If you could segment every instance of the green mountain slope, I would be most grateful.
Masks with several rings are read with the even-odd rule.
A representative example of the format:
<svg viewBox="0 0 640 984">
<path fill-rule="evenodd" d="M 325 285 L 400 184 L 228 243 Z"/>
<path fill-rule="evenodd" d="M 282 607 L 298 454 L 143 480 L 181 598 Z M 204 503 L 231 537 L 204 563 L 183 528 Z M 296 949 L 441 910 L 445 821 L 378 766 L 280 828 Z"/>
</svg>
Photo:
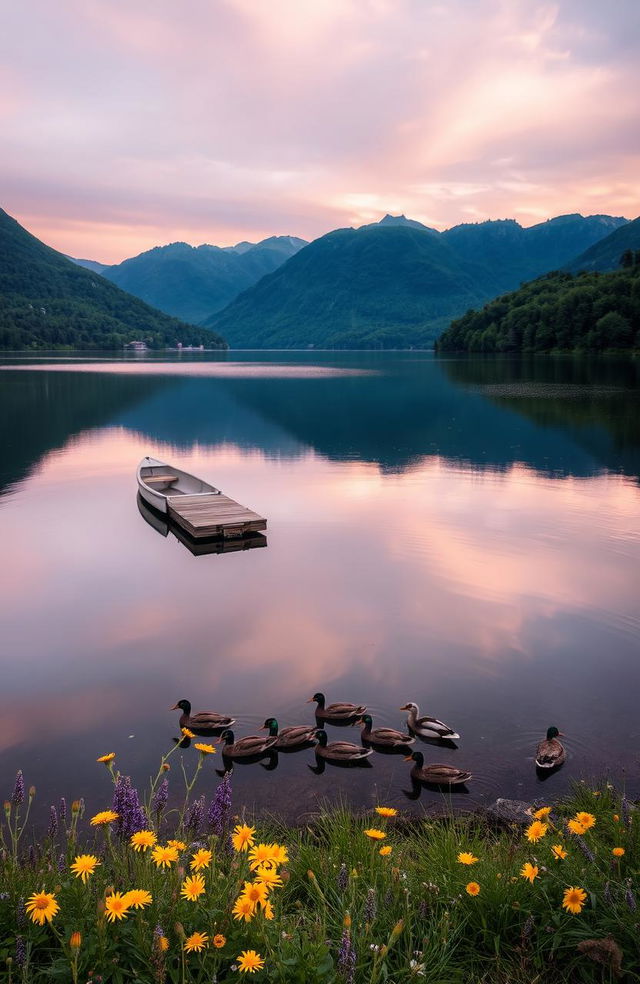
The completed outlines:
<svg viewBox="0 0 640 984">
<path fill-rule="evenodd" d="M 582 253 L 570 262 L 565 265 L 564 270 L 574 273 L 584 270 L 606 272 L 616 270 L 620 264 L 620 259 L 625 250 L 640 250 L 640 216 L 634 220 L 617 229 Z"/>
<path fill-rule="evenodd" d="M 102 275 L 123 289 L 165 312 L 193 323 L 199 323 L 214 312 L 222 309 L 241 292 L 278 267 L 305 245 L 307 241 L 287 236 L 274 236 L 257 244 L 241 243 L 234 247 L 220 247 L 209 245 L 194 247 L 182 242 L 155 248 L 103 270 Z"/>
<path fill-rule="evenodd" d="M 97 275 L 75 264 L 60 253 L 48 247 L 29 233 L 14 219 L 0 208 L 0 349 L 48 349 L 62 347 L 90 349 L 118 349 L 129 340 L 142 339 L 152 348 L 160 348 L 180 341 L 184 344 L 203 344 L 207 347 L 225 347 L 226 343 L 215 333 L 183 323 L 156 310 Z"/>
</svg>

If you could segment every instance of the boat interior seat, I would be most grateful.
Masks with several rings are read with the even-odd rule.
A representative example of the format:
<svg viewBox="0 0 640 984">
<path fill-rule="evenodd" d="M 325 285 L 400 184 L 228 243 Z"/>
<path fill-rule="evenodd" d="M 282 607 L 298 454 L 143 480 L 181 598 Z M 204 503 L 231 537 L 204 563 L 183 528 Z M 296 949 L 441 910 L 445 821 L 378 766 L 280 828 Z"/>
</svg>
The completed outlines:
<svg viewBox="0 0 640 984">
<path fill-rule="evenodd" d="M 169 486 L 178 480 L 178 476 L 173 474 L 167 473 L 169 474 L 153 475 L 142 478 L 146 484 L 153 485 L 167 485 Z"/>
</svg>

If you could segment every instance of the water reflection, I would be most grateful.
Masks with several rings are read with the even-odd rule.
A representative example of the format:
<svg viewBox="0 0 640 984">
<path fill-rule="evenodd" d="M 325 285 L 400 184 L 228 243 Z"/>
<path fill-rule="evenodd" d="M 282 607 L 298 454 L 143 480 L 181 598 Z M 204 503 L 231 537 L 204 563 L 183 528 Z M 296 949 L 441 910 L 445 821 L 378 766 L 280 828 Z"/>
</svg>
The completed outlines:
<svg viewBox="0 0 640 984">
<path fill-rule="evenodd" d="M 259 548 L 267 546 L 267 536 L 260 533 L 253 533 L 237 538 L 200 538 L 196 540 L 192 538 L 177 524 L 169 520 L 166 515 L 162 515 L 148 506 L 138 493 L 136 501 L 138 509 L 144 521 L 165 539 L 170 533 L 189 550 L 193 556 L 201 556 L 213 554 L 228 553 Z"/>
</svg>

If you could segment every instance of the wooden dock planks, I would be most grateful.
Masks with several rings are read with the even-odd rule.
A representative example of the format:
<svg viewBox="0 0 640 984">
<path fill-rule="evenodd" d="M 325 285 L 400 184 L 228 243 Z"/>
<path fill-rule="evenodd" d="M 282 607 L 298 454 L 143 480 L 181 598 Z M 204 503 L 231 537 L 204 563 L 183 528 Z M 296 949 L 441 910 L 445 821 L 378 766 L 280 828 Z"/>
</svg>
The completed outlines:
<svg viewBox="0 0 640 984">
<path fill-rule="evenodd" d="M 223 494 L 211 495 L 186 495 L 170 497 L 168 503 L 168 515 L 193 537 L 239 537 L 249 533 L 266 530 L 267 520 Z"/>
</svg>

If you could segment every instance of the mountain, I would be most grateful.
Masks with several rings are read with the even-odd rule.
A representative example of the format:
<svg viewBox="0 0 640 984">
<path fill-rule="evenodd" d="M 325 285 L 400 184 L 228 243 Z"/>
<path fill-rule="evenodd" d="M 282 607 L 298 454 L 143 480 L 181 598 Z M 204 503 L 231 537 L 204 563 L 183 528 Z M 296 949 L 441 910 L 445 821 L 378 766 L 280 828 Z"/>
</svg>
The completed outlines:
<svg viewBox="0 0 640 984">
<path fill-rule="evenodd" d="M 102 275 L 123 289 L 165 312 L 193 323 L 199 323 L 208 316 L 224 307 L 241 292 L 278 267 L 305 245 L 306 241 L 289 236 L 274 236 L 255 244 L 243 242 L 233 247 L 220 247 L 206 244 L 196 247 L 180 242 L 158 247 L 103 270 Z"/>
<path fill-rule="evenodd" d="M 627 250 L 640 251 L 640 217 L 611 232 L 606 238 L 602 239 L 564 266 L 565 270 L 574 273 L 582 270 L 606 272 L 618 269 L 622 254 Z"/>
<path fill-rule="evenodd" d="M 87 259 L 79 259 L 63 254 L 72 262 L 95 273 L 102 274 L 108 267 L 108 265 L 95 261 Z"/>
<path fill-rule="evenodd" d="M 150 347 L 159 348 L 181 341 L 185 344 L 204 344 L 208 347 L 225 347 L 226 343 L 217 334 L 185 324 L 156 310 L 97 275 L 80 267 L 27 232 L 16 220 L 0 208 L 0 348 L 8 349 L 73 347 L 87 349 L 117 349 L 130 340 L 143 339 Z"/>
<path fill-rule="evenodd" d="M 441 233 L 401 216 L 386 216 L 378 223 L 332 232 L 308 245 L 270 275 L 240 295 L 223 310 L 201 322 L 222 332 L 232 347 L 289 348 L 310 346 L 348 348 L 429 346 L 455 316 L 562 264 L 628 220 L 606 216 L 564 215 L 525 230 L 514 219 L 460 225 Z"/>
</svg>

